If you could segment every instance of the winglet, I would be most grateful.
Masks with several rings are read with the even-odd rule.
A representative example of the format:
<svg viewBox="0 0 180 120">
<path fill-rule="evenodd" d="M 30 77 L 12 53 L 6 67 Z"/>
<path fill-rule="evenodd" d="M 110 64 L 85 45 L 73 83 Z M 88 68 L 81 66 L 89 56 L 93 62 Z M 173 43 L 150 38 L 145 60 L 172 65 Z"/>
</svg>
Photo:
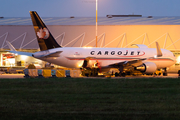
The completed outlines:
<svg viewBox="0 0 180 120">
<path fill-rule="evenodd" d="M 16 50 L 12 44 L 8 41 L 6 41 L 7 44 L 11 51 L 16 51 Z"/>
<path fill-rule="evenodd" d="M 162 52 L 158 43 L 157 41 L 156 43 L 157 55 L 157 57 L 161 57 L 162 56 Z"/>
</svg>

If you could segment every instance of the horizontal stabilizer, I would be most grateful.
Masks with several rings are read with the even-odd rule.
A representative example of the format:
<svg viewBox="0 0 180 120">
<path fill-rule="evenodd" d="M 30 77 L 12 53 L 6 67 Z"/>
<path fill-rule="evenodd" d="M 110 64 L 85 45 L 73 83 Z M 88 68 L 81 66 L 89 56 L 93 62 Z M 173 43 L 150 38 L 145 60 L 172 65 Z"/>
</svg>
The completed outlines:
<svg viewBox="0 0 180 120">
<path fill-rule="evenodd" d="M 59 54 L 63 52 L 61 51 L 56 51 L 58 52 L 47 54 L 49 55 L 43 56 L 46 57 L 59 57 L 61 55 Z"/>
<path fill-rule="evenodd" d="M 26 52 L 13 51 L 8 51 L 10 52 L 18 55 L 22 55 L 31 56 L 32 58 L 32 53 Z"/>
<path fill-rule="evenodd" d="M 48 51 L 38 51 L 40 52 L 33 53 L 33 55 L 32 56 L 36 58 L 40 58 L 51 57 L 59 57 L 60 56 L 60 52 L 61 53 L 64 51 L 60 51 L 52 52 L 52 53 Z"/>
</svg>

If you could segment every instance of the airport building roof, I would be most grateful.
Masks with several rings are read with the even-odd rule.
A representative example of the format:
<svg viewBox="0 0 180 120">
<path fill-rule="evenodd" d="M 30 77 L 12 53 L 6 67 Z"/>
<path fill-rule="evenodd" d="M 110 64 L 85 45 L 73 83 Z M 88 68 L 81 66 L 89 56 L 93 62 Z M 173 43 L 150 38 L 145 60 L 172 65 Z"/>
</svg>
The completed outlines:
<svg viewBox="0 0 180 120">
<path fill-rule="evenodd" d="M 98 25 L 180 25 L 180 16 L 170 17 L 162 17 L 151 16 L 147 17 L 99 17 L 98 20 Z M 46 25 L 95 25 L 96 18 L 94 17 L 57 17 L 42 17 L 42 18 Z M 12 17 L 14 18 L 8 17 L 0 17 L 0 25 L 32 25 L 31 18 L 29 17 Z"/>
<path fill-rule="evenodd" d="M 115 16 L 109 16 L 105 17 L 99 17 L 98 20 L 98 41 L 100 47 L 128 47 L 132 44 L 145 44 L 153 49 L 153 45 L 155 45 L 155 41 L 158 41 L 162 48 L 167 48 L 170 50 L 180 50 L 179 43 L 180 45 L 180 37 L 179 32 L 180 26 L 180 16 L 174 17 L 158 17 L 150 16 L 146 17 L 142 16 L 138 17 L 132 16 L 119 17 Z M 94 39 L 95 41 L 95 30 L 93 26 L 90 26 L 96 24 L 96 17 L 66 17 L 62 18 L 58 17 L 42 17 L 42 18 L 46 25 L 50 25 L 48 27 L 54 37 L 60 45 L 67 47 L 95 46 Z M 10 49 L 5 42 L 8 41 L 17 49 L 37 49 L 39 48 L 36 38 L 37 40 L 33 27 L 32 22 L 30 17 L 20 17 L 16 18 L 0 17 L 0 27 L 1 25 L 0 34 L 0 49 Z M 146 27 L 142 28 L 145 24 Z M 154 25 L 153 27 L 150 25 Z"/>
</svg>

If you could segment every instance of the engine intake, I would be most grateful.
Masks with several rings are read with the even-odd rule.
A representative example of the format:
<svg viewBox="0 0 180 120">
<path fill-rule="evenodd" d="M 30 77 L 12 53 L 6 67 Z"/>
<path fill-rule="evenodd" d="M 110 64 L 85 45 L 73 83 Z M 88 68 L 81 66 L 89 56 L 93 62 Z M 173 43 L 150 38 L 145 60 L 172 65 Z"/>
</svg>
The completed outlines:
<svg viewBox="0 0 180 120">
<path fill-rule="evenodd" d="M 151 62 L 146 62 L 141 65 L 137 67 L 135 67 L 135 70 L 137 70 L 147 74 L 151 74 L 154 73 L 157 69 L 157 65 L 155 63 Z"/>
</svg>

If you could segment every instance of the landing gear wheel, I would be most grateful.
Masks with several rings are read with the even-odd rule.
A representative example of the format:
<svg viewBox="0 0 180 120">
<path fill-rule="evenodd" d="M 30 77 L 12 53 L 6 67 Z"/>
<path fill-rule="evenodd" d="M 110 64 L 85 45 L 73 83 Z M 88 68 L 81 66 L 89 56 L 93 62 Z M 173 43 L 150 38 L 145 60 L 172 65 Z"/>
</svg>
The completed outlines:
<svg viewBox="0 0 180 120">
<path fill-rule="evenodd" d="M 178 70 L 178 76 L 180 76 L 180 70 Z"/>
<path fill-rule="evenodd" d="M 167 76 L 167 72 L 166 72 L 162 74 L 164 75 L 162 76 Z"/>
<path fill-rule="evenodd" d="M 85 73 L 85 76 L 88 77 L 89 77 L 89 73 Z"/>
<path fill-rule="evenodd" d="M 164 69 L 163 76 L 167 76 L 167 71 L 165 67 Z"/>
<path fill-rule="evenodd" d="M 126 76 L 126 73 L 121 73 L 121 76 L 124 77 Z"/>
<path fill-rule="evenodd" d="M 118 77 L 119 75 L 120 74 L 116 72 L 115 75 L 115 77 Z"/>
</svg>

